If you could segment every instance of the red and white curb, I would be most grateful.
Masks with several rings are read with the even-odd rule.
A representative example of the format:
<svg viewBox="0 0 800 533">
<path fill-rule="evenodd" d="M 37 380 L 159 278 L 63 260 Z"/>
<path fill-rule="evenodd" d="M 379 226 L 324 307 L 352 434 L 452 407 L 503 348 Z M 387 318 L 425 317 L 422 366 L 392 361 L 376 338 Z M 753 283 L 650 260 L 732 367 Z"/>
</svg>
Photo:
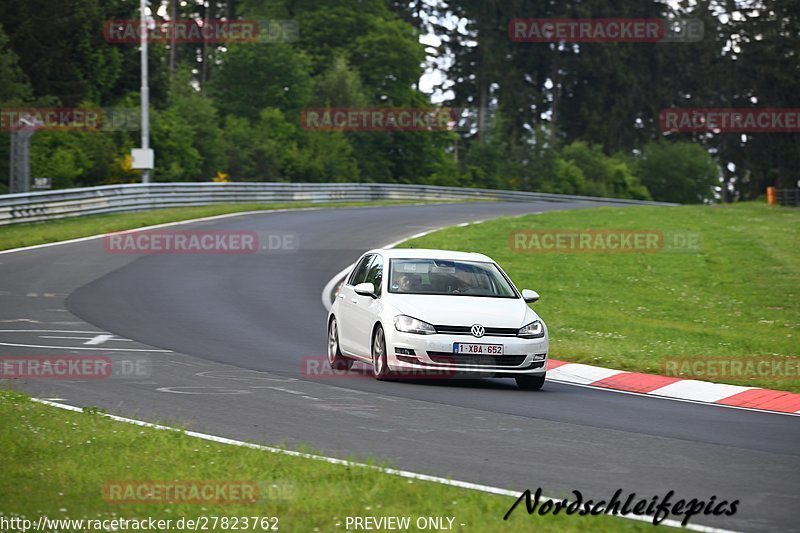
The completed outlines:
<svg viewBox="0 0 800 533">
<path fill-rule="evenodd" d="M 713 404 L 722 406 L 795 415 L 800 415 L 800 394 L 752 387 L 715 383 L 697 380 L 642 373 L 630 372 L 589 365 L 549 359 L 547 369 L 547 378 L 552 381 L 647 395 L 692 402 Z"/>
</svg>

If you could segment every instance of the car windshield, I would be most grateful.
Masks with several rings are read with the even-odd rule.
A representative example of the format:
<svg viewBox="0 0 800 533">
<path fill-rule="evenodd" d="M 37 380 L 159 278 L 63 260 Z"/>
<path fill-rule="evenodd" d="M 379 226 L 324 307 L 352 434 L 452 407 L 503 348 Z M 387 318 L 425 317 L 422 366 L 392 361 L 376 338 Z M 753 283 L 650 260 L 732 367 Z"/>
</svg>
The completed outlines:
<svg viewBox="0 0 800 533">
<path fill-rule="evenodd" d="M 495 264 L 486 262 L 427 259 L 418 259 L 391 259 L 390 266 L 389 291 L 393 293 L 436 295 L 458 295 L 509 298 L 516 298 L 517 294 L 508 281 Z"/>
</svg>

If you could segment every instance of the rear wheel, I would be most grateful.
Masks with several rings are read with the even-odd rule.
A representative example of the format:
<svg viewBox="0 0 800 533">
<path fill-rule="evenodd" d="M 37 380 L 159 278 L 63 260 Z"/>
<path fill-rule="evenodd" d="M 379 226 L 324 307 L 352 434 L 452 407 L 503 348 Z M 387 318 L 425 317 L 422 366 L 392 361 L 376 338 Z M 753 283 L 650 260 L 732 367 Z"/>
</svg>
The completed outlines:
<svg viewBox="0 0 800 533">
<path fill-rule="evenodd" d="M 328 334 L 327 355 L 328 362 L 332 369 L 337 370 L 348 370 L 352 367 L 353 361 L 350 359 L 343 356 L 340 349 L 337 324 L 335 317 L 330 321 Z"/>
<path fill-rule="evenodd" d="M 392 373 L 388 366 L 387 359 L 385 337 L 384 332 L 381 326 L 378 326 L 373 336 L 372 351 L 373 373 L 376 379 L 381 380 L 385 380 L 390 378 Z"/>
<path fill-rule="evenodd" d="M 545 374 L 540 376 L 524 375 L 516 376 L 515 378 L 518 388 L 522 390 L 537 390 L 541 389 L 545 382 Z"/>
</svg>

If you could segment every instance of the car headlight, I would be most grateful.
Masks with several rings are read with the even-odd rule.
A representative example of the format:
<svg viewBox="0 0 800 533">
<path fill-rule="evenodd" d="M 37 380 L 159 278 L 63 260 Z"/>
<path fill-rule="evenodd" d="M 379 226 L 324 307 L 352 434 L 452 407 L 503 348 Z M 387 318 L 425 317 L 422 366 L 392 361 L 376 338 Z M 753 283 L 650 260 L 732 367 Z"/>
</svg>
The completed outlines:
<svg viewBox="0 0 800 533">
<path fill-rule="evenodd" d="M 436 333 L 435 328 L 429 323 L 404 315 L 399 315 L 394 318 L 394 324 L 397 331 L 401 332 L 427 335 Z"/>
<path fill-rule="evenodd" d="M 518 337 L 527 338 L 540 338 L 544 336 L 544 324 L 539 320 L 537 320 L 520 328 L 517 334 Z"/>
</svg>

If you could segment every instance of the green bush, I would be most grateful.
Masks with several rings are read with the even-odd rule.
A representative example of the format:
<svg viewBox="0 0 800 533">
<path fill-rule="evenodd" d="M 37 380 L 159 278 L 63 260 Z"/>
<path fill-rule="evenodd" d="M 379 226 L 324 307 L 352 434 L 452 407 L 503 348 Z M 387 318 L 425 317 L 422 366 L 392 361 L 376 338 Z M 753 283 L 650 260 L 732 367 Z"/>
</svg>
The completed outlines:
<svg viewBox="0 0 800 533">
<path fill-rule="evenodd" d="M 686 142 L 676 142 L 660 141 L 647 144 L 641 156 L 636 162 L 637 174 L 641 177 L 644 184 L 656 200 L 683 203 L 700 203 L 713 197 L 713 187 L 719 184 L 720 169 L 705 148 L 697 144 Z"/>
</svg>

